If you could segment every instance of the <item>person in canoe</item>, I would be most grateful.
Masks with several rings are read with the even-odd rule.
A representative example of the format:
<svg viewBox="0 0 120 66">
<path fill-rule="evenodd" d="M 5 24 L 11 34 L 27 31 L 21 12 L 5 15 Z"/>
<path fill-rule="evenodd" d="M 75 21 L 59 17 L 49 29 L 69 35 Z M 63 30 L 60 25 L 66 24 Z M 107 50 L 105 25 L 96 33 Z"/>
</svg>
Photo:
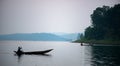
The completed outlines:
<svg viewBox="0 0 120 66">
<path fill-rule="evenodd" d="M 53 50 L 54 49 L 50 49 L 42 51 L 37 51 L 25 52 L 21 50 L 22 48 L 23 47 L 18 47 L 18 50 L 17 51 L 13 51 L 18 55 L 27 54 L 42 54 L 42 55 L 47 53 Z"/>
<path fill-rule="evenodd" d="M 20 54 L 24 52 L 22 50 L 21 51 L 22 47 L 18 47 L 17 53 Z"/>
</svg>

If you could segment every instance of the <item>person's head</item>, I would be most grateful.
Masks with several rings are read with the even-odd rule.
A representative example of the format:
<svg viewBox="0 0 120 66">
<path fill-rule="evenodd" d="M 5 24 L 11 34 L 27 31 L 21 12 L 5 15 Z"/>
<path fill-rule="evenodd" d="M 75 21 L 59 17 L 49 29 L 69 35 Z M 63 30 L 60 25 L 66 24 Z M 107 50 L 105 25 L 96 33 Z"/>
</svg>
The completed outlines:
<svg viewBox="0 0 120 66">
<path fill-rule="evenodd" d="M 23 49 L 20 47 L 18 47 L 18 49 Z"/>
</svg>

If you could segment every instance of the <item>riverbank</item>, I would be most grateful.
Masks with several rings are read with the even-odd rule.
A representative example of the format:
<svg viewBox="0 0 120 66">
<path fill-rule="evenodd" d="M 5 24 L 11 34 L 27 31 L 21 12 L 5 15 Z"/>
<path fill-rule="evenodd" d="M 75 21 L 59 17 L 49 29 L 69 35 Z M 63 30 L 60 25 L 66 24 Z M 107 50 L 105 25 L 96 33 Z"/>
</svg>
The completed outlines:
<svg viewBox="0 0 120 66">
<path fill-rule="evenodd" d="M 120 41 L 107 40 L 77 40 L 72 42 L 78 43 L 82 43 L 95 44 L 109 44 L 116 45 L 120 45 Z"/>
</svg>

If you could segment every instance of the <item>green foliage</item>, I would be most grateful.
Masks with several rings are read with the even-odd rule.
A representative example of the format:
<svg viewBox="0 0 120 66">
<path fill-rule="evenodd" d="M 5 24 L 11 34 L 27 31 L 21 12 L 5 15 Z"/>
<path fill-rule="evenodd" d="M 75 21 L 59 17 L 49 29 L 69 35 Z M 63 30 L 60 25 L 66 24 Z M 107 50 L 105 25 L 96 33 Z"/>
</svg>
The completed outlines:
<svg viewBox="0 0 120 66">
<path fill-rule="evenodd" d="M 113 7 L 106 6 L 95 8 L 97 9 L 93 11 L 93 14 L 91 14 L 92 25 L 86 28 L 85 33 L 85 37 L 84 35 L 85 39 L 92 40 L 92 39 L 95 40 L 119 40 L 120 38 L 120 4 L 118 4 Z"/>
</svg>

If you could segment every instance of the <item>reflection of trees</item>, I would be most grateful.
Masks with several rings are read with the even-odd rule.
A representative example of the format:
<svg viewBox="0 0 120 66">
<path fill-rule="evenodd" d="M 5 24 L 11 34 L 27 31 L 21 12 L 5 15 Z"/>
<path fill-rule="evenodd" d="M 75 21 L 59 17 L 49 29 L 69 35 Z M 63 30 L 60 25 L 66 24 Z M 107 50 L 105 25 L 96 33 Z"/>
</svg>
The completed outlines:
<svg viewBox="0 0 120 66">
<path fill-rule="evenodd" d="M 96 46 L 92 47 L 91 55 L 92 53 L 91 57 L 92 56 L 91 60 L 92 64 L 92 66 L 119 66 L 120 65 L 119 61 L 120 61 L 119 57 L 120 55 L 119 49 L 120 51 L 120 47 L 114 46 Z"/>
</svg>

